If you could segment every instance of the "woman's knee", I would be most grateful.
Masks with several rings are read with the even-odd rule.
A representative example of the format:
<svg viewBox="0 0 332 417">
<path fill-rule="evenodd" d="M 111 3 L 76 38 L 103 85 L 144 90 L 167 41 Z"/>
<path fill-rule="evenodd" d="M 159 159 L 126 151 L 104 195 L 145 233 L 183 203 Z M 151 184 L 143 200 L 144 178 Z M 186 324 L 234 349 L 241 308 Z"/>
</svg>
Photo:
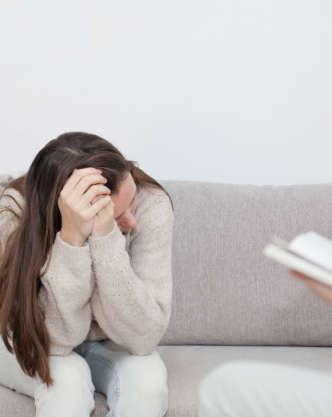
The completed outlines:
<svg viewBox="0 0 332 417">
<path fill-rule="evenodd" d="M 120 374 L 121 379 L 126 375 L 132 383 L 136 386 L 137 390 L 144 394 L 148 395 L 152 392 L 164 392 L 167 390 L 168 374 L 165 364 L 157 351 L 155 351 L 149 355 L 129 355 L 122 361 L 120 366 L 118 366 L 118 371 Z"/>
<path fill-rule="evenodd" d="M 87 384 L 91 392 L 95 389 L 92 379 L 91 371 L 88 364 L 83 357 L 73 351 L 70 355 L 62 356 L 56 356 L 54 355 L 50 356 L 50 372 L 55 384 L 61 385 L 63 387 L 67 386 L 70 387 L 78 387 L 83 384 Z"/>
<path fill-rule="evenodd" d="M 34 393 L 36 411 L 36 415 L 44 416 L 73 415 L 89 415 L 95 406 L 94 397 L 94 386 L 91 379 L 91 374 L 89 366 L 81 356 L 74 352 L 69 355 L 63 356 L 56 356 L 52 355 L 49 359 L 51 376 L 54 382 L 49 388 L 44 382 L 38 386 Z"/>
<path fill-rule="evenodd" d="M 149 415 L 150 410 L 157 410 L 157 415 L 164 416 L 168 408 L 168 376 L 167 369 L 162 359 L 156 350 L 151 355 L 129 355 L 122 359 L 121 363 L 117 363 L 117 371 L 120 383 L 120 403 L 124 404 L 130 402 L 136 404 L 137 410 L 143 410 L 146 406 L 147 410 L 145 415 Z"/>
</svg>

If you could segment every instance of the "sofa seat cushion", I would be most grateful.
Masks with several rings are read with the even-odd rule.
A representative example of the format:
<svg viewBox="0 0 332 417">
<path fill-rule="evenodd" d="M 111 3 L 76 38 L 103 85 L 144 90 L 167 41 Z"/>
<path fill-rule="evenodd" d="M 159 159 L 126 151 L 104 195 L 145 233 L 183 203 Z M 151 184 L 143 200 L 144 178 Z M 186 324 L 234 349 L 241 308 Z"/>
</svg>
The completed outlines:
<svg viewBox="0 0 332 417">
<path fill-rule="evenodd" d="M 208 373 L 223 363 L 236 360 L 248 360 L 269 361 L 275 363 L 295 365 L 332 372 L 332 348 L 326 347 L 249 346 L 186 345 L 164 345 L 157 348 L 165 363 L 168 370 L 169 400 L 169 410 L 165 417 L 195 417 L 196 415 L 199 383 Z M 0 385 L 0 417 L 35 417 L 34 399 L 6 388 Z M 95 393 L 96 409 L 92 417 L 105 417 L 108 409 L 106 403 L 105 396 L 97 392 Z"/>
<path fill-rule="evenodd" d="M 164 360 L 168 370 L 169 386 L 169 409 L 166 417 L 196 417 L 196 413 L 198 394 L 198 387 L 201 380 L 211 371 L 220 365 L 230 361 L 239 360 L 249 360 L 266 361 L 283 364 L 295 365 L 328 371 L 332 372 L 332 348 L 326 347 L 250 346 L 227 346 L 205 345 L 186 345 L 180 346 L 171 345 L 167 346 L 159 346 L 158 350 Z"/>
</svg>

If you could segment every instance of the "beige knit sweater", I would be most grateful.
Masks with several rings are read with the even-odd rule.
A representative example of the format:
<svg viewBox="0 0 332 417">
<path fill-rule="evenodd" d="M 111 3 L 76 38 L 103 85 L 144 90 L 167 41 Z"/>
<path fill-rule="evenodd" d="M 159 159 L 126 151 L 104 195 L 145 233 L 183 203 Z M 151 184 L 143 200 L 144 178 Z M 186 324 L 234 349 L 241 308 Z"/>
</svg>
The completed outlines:
<svg viewBox="0 0 332 417">
<path fill-rule="evenodd" d="M 73 246 L 63 241 L 58 230 L 48 257 L 41 271 L 41 280 L 42 284 L 39 295 L 39 302 L 45 312 L 45 322 L 51 338 L 51 355 L 65 355 L 70 353 L 74 347 L 86 340 L 108 340 L 133 354 L 142 355 L 152 353 L 160 341 L 168 326 L 171 312 L 172 290 L 172 245 L 174 214 L 168 196 L 160 189 L 138 187 L 135 217 L 137 225 L 127 235 L 123 235 L 116 222 L 114 228 L 108 235 L 96 237 L 89 236 L 85 243 L 80 247 Z M 9 212 L 0 214 L 0 256 L 2 255 L 9 233 L 16 227 L 17 221 L 14 215 Z M 11 198 L 4 196 L 0 201 L 0 206 L 9 206 L 19 213 L 19 209 Z M 5 192 L 14 196 L 20 204 L 24 206 L 24 200 L 21 194 L 11 187 Z M 45 272 L 45 268 L 50 257 L 50 264 Z"/>
</svg>

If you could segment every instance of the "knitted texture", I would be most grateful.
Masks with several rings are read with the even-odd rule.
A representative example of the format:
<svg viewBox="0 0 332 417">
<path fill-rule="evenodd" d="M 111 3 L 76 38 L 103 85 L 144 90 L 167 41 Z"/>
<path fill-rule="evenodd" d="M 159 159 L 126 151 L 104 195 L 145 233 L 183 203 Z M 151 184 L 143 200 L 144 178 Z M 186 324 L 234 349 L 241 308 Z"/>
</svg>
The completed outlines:
<svg viewBox="0 0 332 417">
<path fill-rule="evenodd" d="M 54 243 L 42 268 L 40 278 L 42 283 L 38 300 L 45 312 L 45 322 L 51 338 L 51 355 L 67 355 L 84 340 L 99 340 L 108 339 L 127 350 L 132 354 L 145 355 L 153 352 L 167 329 L 170 320 L 173 284 L 172 279 L 172 243 L 174 223 L 174 214 L 168 196 L 160 189 L 138 187 L 136 213 L 135 211 L 136 225 L 127 235 L 123 235 L 116 221 L 113 230 L 105 236 L 89 236 L 82 246 L 77 247 L 64 242 L 60 236 L 60 230 L 56 233 Z M 0 255 L 1 257 L 9 234 L 17 226 L 17 220 L 11 212 L 1 212 L 0 217 Z M 20 210 L 7 194 L 14 196 L 20 204 L 24 205 L 22 194 L 10 187 L 0 201 L 0 206 L 11 206 L 18 214 Z"/>
</svg>

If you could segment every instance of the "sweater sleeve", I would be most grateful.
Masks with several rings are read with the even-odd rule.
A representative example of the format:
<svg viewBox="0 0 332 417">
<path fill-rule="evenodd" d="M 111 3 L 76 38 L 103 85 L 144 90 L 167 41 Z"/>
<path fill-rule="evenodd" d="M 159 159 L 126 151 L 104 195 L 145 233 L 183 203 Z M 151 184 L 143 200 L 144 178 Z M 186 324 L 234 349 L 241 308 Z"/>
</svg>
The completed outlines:
<svg viewBox="0 0 332 417">
<path fill-rule="evenodd" d="M 133 354 L 140 355 L 149 354 L 153 352 L 161 339 L 168 326 L 171 312 L 172 288 L 172 242 L 174 215 L 168 195 L 164 194 L 147 200 L 136 212 L 136 226 L 128 253 L 125 247 L 126 240 L 116 222 L 113 229 L 108 235 L 96 237 L 89 236 L 89 242 L 93 267 L 96 277 L 96 288 L 91 300 L 92 309 L 99 325 L 109 338 Z"/>
<path fill-rule="evenodd" d="M 90 300 L 94 285 L 94 281 L 91 268 L 91 260 L 89 246 L 87 242 L 80 247 L 73 246 L 63 241 L 58 230 L 51 250 L 50 263 L 47 269 L 41 276 L 42 285 L 39 294 L 39 303 L 42 305 L 45 312 L 45 323 L 48 329 L 51 339 L 51 355 L 65 355 L 71 353 L 74 347 L 78 345 L 84 341 L 90 329 L 92 317 Z"/>
<path fill-rule="evenodd" d="M 42 284 L 39 291 L 38 300 L 45 313 L 45 323 L 51 339 L 50 355 L 65 355 L 70 353 L 74 347 L 84 341 L 89 331 L 91 322 L 91 310 L 90 299 L 94 284 L 91 268 L 91 259 L 89 246 L 87 240 L 82 247 L 73 246 L 63 241 L 58 230 L 48 256 L 41 270 L 40 280 Z M 0 258 L 5 247 L 9 234 L 17 227 L 18 219 L 10 211 L 3 211 L 0 215 Z"/>
</svg>

